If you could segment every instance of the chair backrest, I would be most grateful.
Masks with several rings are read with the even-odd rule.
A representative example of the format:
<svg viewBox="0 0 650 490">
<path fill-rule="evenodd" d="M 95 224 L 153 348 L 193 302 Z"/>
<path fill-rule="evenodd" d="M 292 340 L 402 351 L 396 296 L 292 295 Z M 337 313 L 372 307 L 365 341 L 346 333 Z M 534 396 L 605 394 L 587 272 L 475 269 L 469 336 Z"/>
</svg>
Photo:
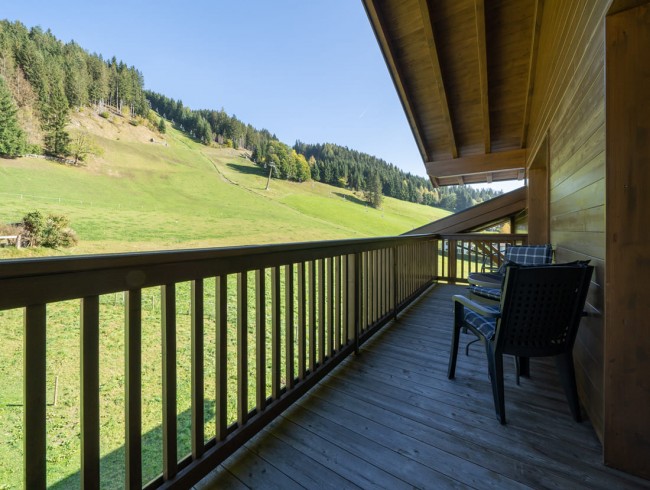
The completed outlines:
<svg viewBox="0 0 650 490">
<path fill-rule="evenodd" d="M 539 266 L 520 266 L 512 264 L 507 267 L 505 284 L 501 300 L 501 309 L 502 315 L 496 326 L 495 344 L 497 349 L 504 353 L 528 357 L 556 355 L 572 349 L 582 314 L 594 267 L 581 263 Z"/>
<path fill-rule="evenodd" d="M 550 264 L 552 261 L 553 250 L 551 244 L 545 244 L 542 245 L 506 246 L 505 255 L 505 263 L 512 262 L 522 265 L 539 265 Z"/>
</svg>

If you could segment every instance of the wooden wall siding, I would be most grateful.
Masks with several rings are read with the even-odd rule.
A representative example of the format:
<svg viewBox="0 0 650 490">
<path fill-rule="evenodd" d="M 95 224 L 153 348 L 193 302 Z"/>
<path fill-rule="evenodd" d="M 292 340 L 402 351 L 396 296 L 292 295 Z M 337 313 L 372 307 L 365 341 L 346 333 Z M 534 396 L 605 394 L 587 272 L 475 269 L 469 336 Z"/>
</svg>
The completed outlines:
<svg viewBox="0 0 650 490">
<path fill-rule="evenodd" d="M 549 149 L 550 223 L 550 238 L 556 250 L 556 261 L 561 262 L 588 258 L 596 268 L 588 300 L 589 317 L 583 321 L 576 343 L 575 351 L 576 373 L 581 400 L 601 441 L 604 433 L 603 391 L 604 293 L 605 236 L 605 178 L 604 155 L 605 144 L 604 107 L 604 19 L 609 0 L 584 0 L 568 2 L 559 0 L 546 0 L 544 4 L 528 136 L 529 156 L 535 155 L 548 134 Z"/>
<path fill-rule="evenodd" d="M 647 414 L 650 407 L 650 305 L 645 287 L 650 271 L 650 233 L 648 214 L 650 207 L 650 119 L 650 94 L 648 90 L 650 83 L 650 2 L 644 5 L 607 16 L 607 65 L 606 69 L 607 85 L 607 155 L 607 235 L 606 239 L 608 264 L 606 276 L 605 395 L 605 462 L 618 468 L 650 479 L 650 424 Z"/>
</svg>

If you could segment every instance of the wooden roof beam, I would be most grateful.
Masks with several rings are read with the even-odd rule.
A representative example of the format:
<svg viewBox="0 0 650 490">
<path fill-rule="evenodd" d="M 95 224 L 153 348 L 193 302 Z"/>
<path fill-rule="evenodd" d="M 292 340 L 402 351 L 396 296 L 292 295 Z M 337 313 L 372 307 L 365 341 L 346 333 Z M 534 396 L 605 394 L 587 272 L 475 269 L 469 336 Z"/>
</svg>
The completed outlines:
<svg viewBox="0 0 650 490">
<path fill-rule="evenodd" d="M 490 153 L 491 149 L 490 122 L 489 111 L 487 61 L 485 10 L 484 0 L 475 0 L 475 9 L 476 29 L 478 53 L 480 90 L 483 119 L 483 132 L 485 153 Z"/>
<path fill-rule="evenodd" d="M 385 26 L 377 6 L 377 0 L 363 0 L 364 6 L 374 32 L 379 44 L 390 74 L 399 96 L 411 128 L 423 161 L 427 161 L 429 158 L 423 138 L 416 120 L 412 102 L 408 94 L 403 80 L 397 65 L 394 49 L 390 41 L 385 32 Z"/>
<path fill-rule="evenodd" d="M 535 0 L 531 41 L 530 58 L 529 62 L 527 88 L 526 95 L 521 139 L 520 144 L 521 148 L 525 148 L 527 144 L 531 105 L 534 88 L 534 82 L 536 70 L 537 58 L 542 18 L 543 4 L 545 0 Z"/>
<path fill-rule="evenodd" d="M 524 169 L 526 162 L 526 149 L 517 149 L 508 151 L 485 154 L 471 155 L 454 159 L 429 162 L 425 163 L 427 173 L 432 177 L 438 178 L 443 177 L 465 175 L 479 173 L 486 173 L 511 169 Z"/>
<path fill-rule="evenodd" d="M 447 128 L 452 158 L 457 158 L 458 153 L 446 92 L 443 81 L 442 72 L 433 30 L 433 25 L 430 14 L 427 0 L 419 0 L 422 21 L 424 28 L 424 32 L 428 47 L 432 66 L 434 73 L 434 81 L 437 89 L 441 104 L 441 114 Z"/>
</svg>

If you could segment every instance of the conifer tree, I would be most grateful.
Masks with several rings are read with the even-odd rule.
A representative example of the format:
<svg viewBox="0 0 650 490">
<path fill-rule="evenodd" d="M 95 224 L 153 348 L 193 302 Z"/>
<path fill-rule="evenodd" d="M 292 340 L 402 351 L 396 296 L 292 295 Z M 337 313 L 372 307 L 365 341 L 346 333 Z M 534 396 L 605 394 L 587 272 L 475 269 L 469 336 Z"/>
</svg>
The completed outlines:
<svg viewBox="0 0 650 490">
<path fill-rule="evenodd" d="M 43 129 L 45 133 L 44 144 L 46 153 L 50 155 L 63 157 L 69 155 L 70 138 L 65 128 L 68 122 L 68 104 L 62 87 L 59 85 L 52 91 L 49 102 L 43 105 Z"/>
<path fill-rule="evenodd" d="M 366 188 L 364 192 L 364 197 L 369 204 L 374 208 L 380 208 L 383 200 L 381 182 L 378 172 L 373 171 L 368 180 Z"/>
<path fill-rule="evenodd" d="M 13 157 L 19 156 L 24 152 L 25 146 L 25 139 L 23 131 L 20 128 L 16 117 L 17 109 L 14 103 L 11 95 L 5 83 L 4 79 L 0 76 L 0 155 L 4 156 Z"/>
</svg>

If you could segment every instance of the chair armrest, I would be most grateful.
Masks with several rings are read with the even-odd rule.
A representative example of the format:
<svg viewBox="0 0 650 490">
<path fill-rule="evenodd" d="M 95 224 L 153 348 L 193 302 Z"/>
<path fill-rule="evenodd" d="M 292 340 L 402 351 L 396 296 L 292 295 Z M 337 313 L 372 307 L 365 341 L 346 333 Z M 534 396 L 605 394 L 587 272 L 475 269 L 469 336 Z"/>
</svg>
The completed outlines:
<svg viewBox="0 0 650 490">
<path fill-rule="evenodd" d="M 468 308 L 484 317 L 491 318 L 499 318 L 501 315 L 501 313 L 487 308 L 482 304 L 473 301 L 466 297 L 462 295 L 454 295 L 451 299 L 455 302 L 461 303 L 463 306 Z"/>
</svg>

